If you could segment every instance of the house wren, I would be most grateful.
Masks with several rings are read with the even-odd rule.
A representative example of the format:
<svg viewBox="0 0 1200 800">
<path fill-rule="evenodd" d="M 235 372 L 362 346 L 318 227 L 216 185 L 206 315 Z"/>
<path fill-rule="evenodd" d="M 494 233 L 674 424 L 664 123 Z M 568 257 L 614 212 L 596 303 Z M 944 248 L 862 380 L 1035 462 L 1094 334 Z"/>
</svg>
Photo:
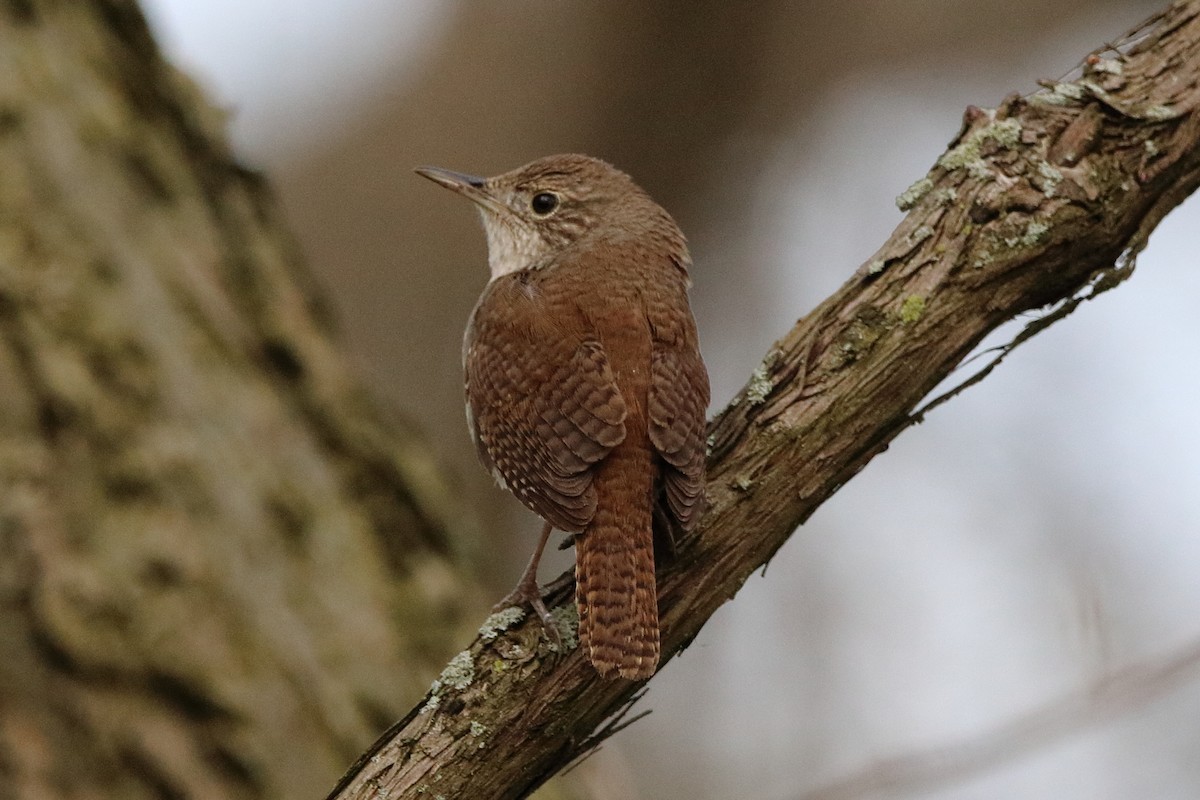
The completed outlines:
<svg viewBox="0 0 1200 800">
<path fill-rule="evenodd" d="M 709 385 L 688 300 L 690 258 L 684 237 L 674 220 L 625 174 L 602 161 L 579 155 L 556 155 L 491 178 L 478 178 L 428 166 L 416 172 L 478 204 L 487 236 L 491 277 L 471 316 L 463 343 L 468 423 L 482 461 L 500 483 L 545 521 L 540 540 L 521 581 L 505 603 L 527 602 L 537 611 L 551 636 L 558 636 L 535 581 L 538 562 L 552 528 L 574 533 L 580 639 L 592 664 L 602 676 L 647 679 L 657 668 L 660 649 L 652 526 L 657 518 L 679 532 L 694 528 L 703 506 L 706 413 Z"/>
</svg>

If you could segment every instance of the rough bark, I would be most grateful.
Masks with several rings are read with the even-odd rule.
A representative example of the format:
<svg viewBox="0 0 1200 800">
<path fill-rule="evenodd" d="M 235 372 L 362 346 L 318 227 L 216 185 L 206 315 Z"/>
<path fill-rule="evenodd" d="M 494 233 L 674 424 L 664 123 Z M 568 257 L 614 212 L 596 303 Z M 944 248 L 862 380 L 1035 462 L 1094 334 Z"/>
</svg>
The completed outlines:
<svg viewBox="0 0 1200 800">
<path fill-rule="evenodd" d="M 703 624 L 817 507 L 928 409 L 918 405 L 997 326 L 1035 309 L 1047 310 L 1014 344 L 1130 275 L 1137 254 L 1160 219 L 1200 183 L 1200 0 L 1176 3 L 1126 39 L 1120 50 L 1099 51 L 1088 58 L 1080 75 L 1025 98 L 1011 96 L 992 112 L 969 108 L 961 131 L 928 175 L 898 199 L 910 213 L 876 255 L 772 348 L 743 392 L 712 424 L 708 492 L 711 508 L 700 531 L 678 546 L 677 556 L 659 575 L 664 655 L 681 652 Z M 636 698 L 637 684 L 598 679 L 577 649 L 558 655 L 539 636 L 538 622 L 493 616 L 470 647 L 454 659 L 423 701 L 369 750 L 335 790 L 332 797 L 520 797 L 603 738 Z M 567 591 L 554 598 L 570 614 Z"/>
<path fill-rule="evenodd" d="M 317 795 L 428 684 L 477 593 L 461 578 L 455 548 L 467 525 L 424 452 L 402 426 L 382 418 L 351 374 L 265 184 L 236 163 L 225 145 L 224 120 L 160 57 L 133 0 L 4 0 L 0 13 L 0 797 L 300 797 Z"/>
</svg>

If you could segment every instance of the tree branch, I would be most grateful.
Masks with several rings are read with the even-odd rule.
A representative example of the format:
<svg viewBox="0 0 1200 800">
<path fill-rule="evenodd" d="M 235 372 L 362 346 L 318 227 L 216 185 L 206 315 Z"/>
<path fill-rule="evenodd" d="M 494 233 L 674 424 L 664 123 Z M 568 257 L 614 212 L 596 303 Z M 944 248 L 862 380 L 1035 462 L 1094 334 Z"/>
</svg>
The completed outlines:
<svg viewBox="0 0 1200 800">
<path fill-rule="evenodd" d="M 1200 184 L 1200 0 L 1176 3 L 1128 35 L 1119 49 L 1111 46 L 1088 57 L 1078 78 L 1049 84 L 1029 97 L 1010 96 L 994 112 L 968 107 L 960 133 L 932 170 L 897 200 L 909 214 L 875 256 L 773 347 L 741 394 L 711 424 L 708 497 L 711 506 L 700 531 L 678 545 L 677 557 L 658 574 L 665 660 L 683 650 L 703 625 L 823 502 L 929 409 L 913 410 L 995 327 L 1033 309 L 1051 308 L 1028 335 L 1063 317 L 1083 300 L 1124 280 L 1157 222 Z M 594 743 L 591 733 L 610 715 L 626 707 L 638 684 L 600 680 L 576 648 L 563 655 L 552 652 L 537 623 L 493 616 L 470 647 L 454 659 L 420 705 L 384 735 L 346 775 L 330 797 L 523 797 Z M 568 589 L 549 599 L 565 615 L 572 614 Z"/>
<path fill-rule="evenodd" d="M 1098 724 L 1104 723 L 1182 687 L 1200 676 L 1200 642 L 1195 641 L 1158 657 L 1128 664 L 1089 684 L 1018 715 L 976 735 L 945 746 L 925 748 L 880 760 L 840 779 L 799 795 L 797 800 L 861 800 L 886 792 L 888 796 L 934 790 L 961 782 L 1014 761 Z"/>
</svg>

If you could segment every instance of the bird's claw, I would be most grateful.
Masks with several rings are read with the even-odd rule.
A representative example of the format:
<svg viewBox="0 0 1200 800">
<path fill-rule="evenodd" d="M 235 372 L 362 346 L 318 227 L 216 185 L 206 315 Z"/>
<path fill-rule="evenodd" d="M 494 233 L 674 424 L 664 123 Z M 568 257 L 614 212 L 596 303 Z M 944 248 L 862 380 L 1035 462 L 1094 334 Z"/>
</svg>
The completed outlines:
<svg viewBox="0 0 1200 800">
<path fill-rule="evenodd" d="M 529 584 L 521 583 L 508 595 L 493 607 L 493 612 L 514 606 L 519 607 L 528 606 L 532 608 L 541 621 L 545 635 L 555 649 L 561 652 L 563 648 L 563 639 L 562 634 L 556 622 L 544 602 L 542 592 L 535 582 Z M 557 588 L 558 581 L 546 588 L 550 590 Z"/>
</svg>

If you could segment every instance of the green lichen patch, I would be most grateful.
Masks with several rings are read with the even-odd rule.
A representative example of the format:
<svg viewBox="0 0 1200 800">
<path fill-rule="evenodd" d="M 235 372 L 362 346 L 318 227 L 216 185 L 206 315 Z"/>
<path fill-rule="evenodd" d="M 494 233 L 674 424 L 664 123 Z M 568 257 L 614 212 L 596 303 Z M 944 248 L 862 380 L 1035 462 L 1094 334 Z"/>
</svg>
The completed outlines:
<svg viewBox="0 0 1200 800">
<path fill-rule="evenodd" d="M 754 371 L 744 393 L 745 401 L 751 406 L 762 405 L 775 386 L 769 376 L 769 372 L 779 358 L 778 350 L 772 349 Z"/>
<path fill-rule="evenodd" d="M 480 750 L 486 746 L 486 738 L 489 732 L 489 728 L 481 722 L 473 720 L 470 724 L 469 732 L 472 737 L 480 740 L 477 745 Z"/>
<path fill-rule="evenodd" d="M 935 202 L 940 206 L 947 206 L 952 204 L 957 201 L 958 197 L 957 190 L 953 187 L 948 187 L 943 189 L 938 190 L 934 195 Z"/>
<path fill-rule="evenodd" d="M 1044 195 L 1049 198 L 1054 196 L 1060 183 L 1063 181 L 1063 175 L 1061 171 L 1045 161 L 1040 161 L 1037 165 L 1037 171 L 1040 178 L 1040 187 Z"/>
<path fill-rule="evenodd" d="M 576 605 L 572 602 L 552 609 L 550 613 L 553 621 L 560 635 L 562 642 L 562 651 L 568 652 L 578 647 L 578 627 L 579 619 Z M 558 647 L 551 643 L 551 649 L 557 651 Z"/>
<path fill-rule="evenodd" d="M 989 142 L 993 142 L 1003 148 L 1010 148 L 1018 143 L 1021 131 L 1020 123 L 1015 119 L 1010 118 L 985 125 L 971 132 L 965 139 L 939 159 L 938 165 L 948 170 L 965 169 L 972 177 L 981 178 L 989 177 L 992 173 L 982 155 L 983 146 Z"/>
<path fill-rule="evenodd" d="M 441 694 L 443 687 L 439 680 L 434 680 L 430 688 L 430 695 L 428 699 L 421 709 L 419 713 L 423 714 L 437 710 L 440 706 L 441 700 Z"/>
<path fill-rule="evenodd" d="M 934 232 L 932 228 L 926 225 L 922 225 L 917 228 L 908 235 L 909 242 L 914 246 L 931 237 Z"/>
<path fill-rule="evenodd" d="M 767 364 L 763 363 L 758 366 L 752 374 L 745 392 L 745 397 L 748 404 L 754 406 L 763 404 L 773 388 L 773 383 L 769 377 Z"/>
<path fill-rule="evenodd" d="M 897 197 L 895 202 L 900 211 L 907 211 L 914 207 L 933 187 L 933 181 L 927 176 L 916 181 Z"/>
<path fill-rule="evenodd" d="M 926 305 L 926 301 L 924 297 L 917 295 L 911 295 L 906 298 L 902 304 L 899 315 L 901 322 L 905 324 L 912 324 L 916 322 L 923 316 Z"/>
<path fill-rule="evenodd" d="M 1045 91 L 1040 91 L 1031 96 L 1031 101 L 1048 105 L 1065 106 L 1074 105 L 1084 99 L 1086 92 L 1082 87 L 1073 83 L 1058 82 L 1046 87 Z"/>
<path fill-rule="evenodd" d="M 1004 244 L 1011 248 L 1024 248 L 1031 247 L 1039 243 L 1050 228 L 1049 224 L 1041 220 L 1034 220 L 1029 222 L 1023 230 L 1017 235 L 1004 238 Z"/>
<path fill-rule="evenodd" d="M 453 657 L 444 669 L 435 683 L 443 687 L 450 687 L 460 691 L 470 686 L 474 677 L 474 664 L 473 659 L 469 651 L 462 651 Z"/>
<path fill-rule="evenodd" d="M 526 614 L 524 607 L 512 606 L 492 613 L 479 628 L 478 632 L 483 641 L 493 641 L 504 631 L 523 620 Z"/>
</svg>

